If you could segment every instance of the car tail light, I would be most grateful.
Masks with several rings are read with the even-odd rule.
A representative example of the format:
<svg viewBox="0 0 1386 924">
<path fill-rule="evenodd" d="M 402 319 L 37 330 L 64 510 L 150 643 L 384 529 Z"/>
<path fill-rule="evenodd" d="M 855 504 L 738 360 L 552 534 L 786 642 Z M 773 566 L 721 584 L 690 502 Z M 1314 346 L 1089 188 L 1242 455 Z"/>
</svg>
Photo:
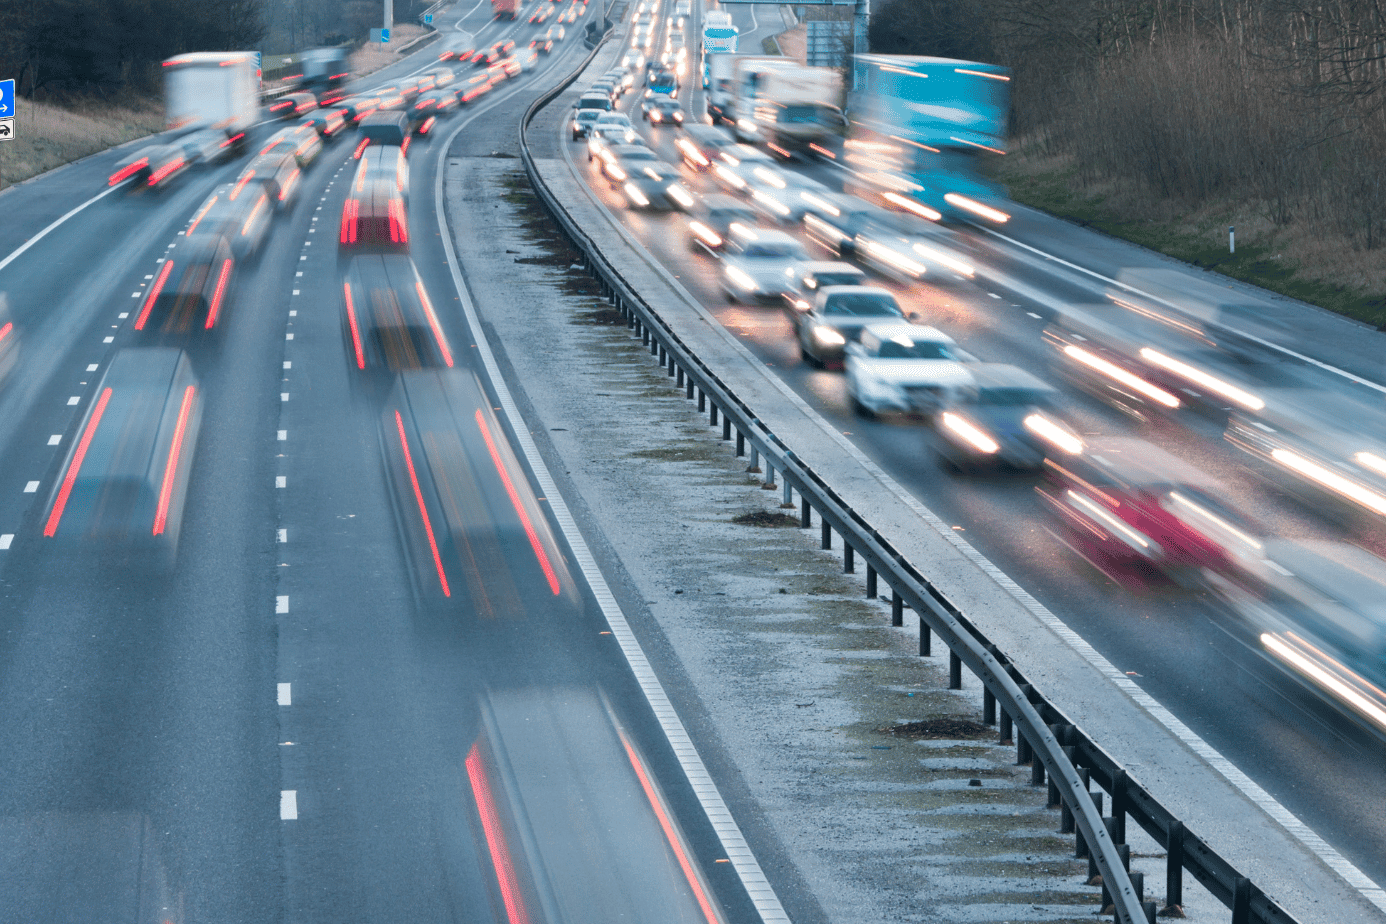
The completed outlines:
<svg viewBox="0 0 1386 924">
<path fill-rule="evenodd" d="M 147 296 L 143 308 L 135 323 L 135 330 L 142 330 L 154 305 L 158 298 L 173 268 L 173 261 L 166 258 L 164 266 Z"/>
<path fill-rule="evenodd" d="M 189 384 L 185 389 L 159 493 L 152 534 L 156 536 L 161 534 L 165 528 L 180 455 L 188 421 L 195 399 L 195 387 Z"/>
</svg>

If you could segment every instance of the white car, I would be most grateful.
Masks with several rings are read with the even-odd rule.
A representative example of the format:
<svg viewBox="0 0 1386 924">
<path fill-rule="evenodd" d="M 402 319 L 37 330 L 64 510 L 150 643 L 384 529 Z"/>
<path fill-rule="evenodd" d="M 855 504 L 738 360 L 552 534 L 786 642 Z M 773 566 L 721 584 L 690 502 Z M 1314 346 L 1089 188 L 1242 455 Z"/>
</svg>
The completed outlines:
<svg viewBox="0 0 1386 924">
<path fill-rule="evenodd" d="M 975 268 L 962 238 L 950 230 L 930 221 L 905 213 L 885 212 L 875 220 L 868 223 L 857 232 L 852 243 L 857 259 L 889 277 L 905 282 L 916 280 L 928 273 L 936 281 L 974 278 Z"/>
<path fill-rule="evenodd" d="M 721 151 L 719 159 L 713 162 L 710 171 L 715 181 L 733 194 L 748 195 L 752 182 L 765 183 L 765 171 L 778 171 L 776 163 L 770 155 L 761 150 L 746 144 L 737 144 Z"/>
<path fill-rule="evenodd" d="M 975 388 L 975 379 L 964 363 L 972 357 L 958 349 L 951 337 L 932 327 L 896 321 L 868 325 L 862 329 L 859 341 L 846 345 L 844 361 L 847 391 L 854 411 L 865 416 L 891 411 L 932 415 L 955 403 Z"/>
<path fill-rule="evenodd" d="M 810 257 L 800 240 L 782 231 L 747 226 L 738 222 L 732 224 L 724 247 L 721 283 L 729 302 L 779 299 L 790 281 L 787 271 Z"/>
<path fill-rule="evenodd" d="M 752 170 L 748 185 L 750 198 L 754 207 L 772 221 L 798 224 L 806 213 L 814 207 L 813 200 L 831 192 L 827 186 L 801 173 L 780 168 L 757 167 Z"/>
<path fill-rule="evenodd" d="M 892 293 L 879 287 L 853 285 L 819 287 L 808 308 L 792 316 L 802 358 L 812 365 L 820 366 L 843 358 L 846 345 L 857 340 L 865 327 L 870 324 L 894 321 L 905 322 L 905 315 Z"/>
</svg>

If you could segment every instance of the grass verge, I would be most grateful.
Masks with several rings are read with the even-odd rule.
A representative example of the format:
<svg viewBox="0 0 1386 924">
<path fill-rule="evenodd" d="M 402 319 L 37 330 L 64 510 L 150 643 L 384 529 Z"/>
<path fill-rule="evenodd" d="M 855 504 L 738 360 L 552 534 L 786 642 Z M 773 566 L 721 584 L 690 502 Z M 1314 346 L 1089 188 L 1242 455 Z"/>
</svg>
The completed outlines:
<svg viewBox="0 0 1386 924">
<path fill-rule="evenodd" d="M 1386 325 L 1386 250 L 1358 250 L 1344 237 L 1322 232 L 1302 220 L 1279 226 L 1269 220 L 1267 207 L 1253 200 L 1223 200 L 1195 206 L 1157 198 L 1120 179 L 1083 181 L 1073 157 L 1038 157 L 1022 145 L 997 168 L 996 177 L 1008 186 L 1013 200 L 1184 261 L 1379 327 Z M 1236 226 L 1236 253 L 1229 253 L 1228 226 Z"/>
<path fill-rule="evenodd" d="M 75 100 L 64 105 L 32 101 L 22 98 L 16 99 L 15 138 L 0 145 L 0 185 L 6 187 L 113 146 L 164 130 L 164 112 L 161 99 L 155 98 L 130 98 L 114 104 L 96 100 Z"/>
</svg>

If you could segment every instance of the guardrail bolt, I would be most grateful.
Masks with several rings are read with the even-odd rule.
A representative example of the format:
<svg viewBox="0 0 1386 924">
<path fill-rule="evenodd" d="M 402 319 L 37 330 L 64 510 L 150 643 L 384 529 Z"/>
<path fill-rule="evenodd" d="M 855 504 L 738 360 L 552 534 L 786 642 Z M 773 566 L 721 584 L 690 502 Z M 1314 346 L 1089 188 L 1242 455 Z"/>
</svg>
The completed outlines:
<svg viewBox="0 0 1386 924">
<path fill-rule="evenodd" d="M 919 621 L 919 639 L 918 652 L 919 656 L 926 657 L 931 656 L 931 640 L 932 634 L 930 628 L 921 614 Z"/>
<path fill-rule="evenodd" d="M 893 627 L 901 627 L 903 624 L 903 599 L 899 592 L 892 589 L 892 619 L 891 623 Z"/>
<path fill-rule="evenodd" d="M 739 430 L 736 435 L 736 444 L 735 455 L 739 458 L 745 456 L 745 436 Z"/>
<path fill-rule="evenodd" d="M 854 554 L 855 556 L 854 548 L 848 543 L 844 542 L 843 571 L 848 574 L 854 573 L 855 569 Z"/>
<path fill-rule="evenodd" d="M 878 593 L 878 577 L 876 569 L 872 565 L 868 564 L 867 568 L 866 583 L 866 594 L 867 598 L 873 600 L 877 599 Z"/>
<path fill-rule="evenodd" d="M 950 674 L 949 685 L 949 689 L 954 690 L 961 690 L 963 686 L 962 663 L 960 656 L 955 652 L 950 650 L 949 659 L 949 670 Z"/>
<path fill-rule="evenodd" d="M 996 709 L 996 699 L 990 688 L 984 688 L 983 703 L 983 724 L 990 726 L 995 725 L 997 720 Z"/>
<path fill-rule="evenodd" d="M 830 550 L 832 547 L 832 533 L 830 525 L 826 520 L 820 520 L 821 530 L 821 548 L 824 550 Z"/>
<path fill-rule="evenodd" d="M 1166 869 L 1166 892 L 1165 907 L 1159 911 L 1160 916 L 1183 918 L 1182 877 L 1184 862 L 1184 841 L 1185 827 L 1181 821 L 1171 820 L 1166 837 L 1167 860 Z"/>
<path fill-rule="evenodd" d="M 806 496 L 801 495 L 800 518 L 801 528 L 806 529 L 810 528 L 812 524 L 812 509 Z"/>
</svg>

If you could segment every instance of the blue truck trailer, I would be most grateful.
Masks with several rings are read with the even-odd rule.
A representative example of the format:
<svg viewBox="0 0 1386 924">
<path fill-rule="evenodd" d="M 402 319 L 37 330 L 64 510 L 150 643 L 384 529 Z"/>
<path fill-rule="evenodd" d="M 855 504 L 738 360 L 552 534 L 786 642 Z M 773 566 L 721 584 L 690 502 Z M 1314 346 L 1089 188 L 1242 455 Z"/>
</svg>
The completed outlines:
<svg viewBox="0 0 1386 924">
<path fill-rule="evenodd" d="M 981 174 L 985 159 L 1006 153 L 1010 76 L 1006 68 L 996 65 L 933 57 L 866 54 L 855 56 L 853 87 L 848 100 L 849 131 L 842 155 L 850 171 L 852 191 L 937 219 L 1005 222 L 1006 190 Z"/>
</svg>

